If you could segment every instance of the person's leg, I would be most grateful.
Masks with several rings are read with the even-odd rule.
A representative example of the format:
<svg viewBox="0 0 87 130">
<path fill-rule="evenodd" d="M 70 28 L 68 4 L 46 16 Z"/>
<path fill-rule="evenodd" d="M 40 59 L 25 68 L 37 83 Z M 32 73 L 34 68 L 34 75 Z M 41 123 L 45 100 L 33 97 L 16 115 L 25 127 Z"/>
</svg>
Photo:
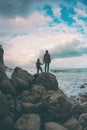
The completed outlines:
<svg viewBox="0 0 87 130">
<path fill-rule="evenodd" d="M 46 62 L 45 65 L 45 71 L 46 73 L 47 64 Z"/>
<path fill-rule="evenodd" d="M 37 75 L 39 72 L 39 68 L 37 68 Z"/>
<path fill-rule="evenodd" d="M 41 67 L 39 68 L 41 71 L 42 73 L 42 68 Z"/>
<path fill-rule="evenodd" d="M 49 72 L 49 63 L 47 63 L 47 72 Z"/>
</svg>

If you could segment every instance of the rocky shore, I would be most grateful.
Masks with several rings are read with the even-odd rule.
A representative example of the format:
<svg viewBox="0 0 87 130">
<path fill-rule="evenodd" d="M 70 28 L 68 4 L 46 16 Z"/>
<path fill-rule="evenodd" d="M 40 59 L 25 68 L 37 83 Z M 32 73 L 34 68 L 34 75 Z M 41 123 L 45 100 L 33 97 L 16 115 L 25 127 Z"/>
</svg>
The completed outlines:
<svg viewBox="0 0 87 130">
<path fill-rule="evenodd" d="M 0 130 L 86 130 L 87 128 L 87 94 L 84 95 L 79 98 L 77 102 L 73 104 L 71 100 L 61 91 L 58 85 L 56 78 L 53 74 L 44 72 L 39 74 L 33 75 L 32 75 L 28 72 L 18 67 L 15 68 L 12 75 L 10 79 L 7 76 L 4 68 L 4 64 L 1 63 L 0 68 Z"/>
</svg>

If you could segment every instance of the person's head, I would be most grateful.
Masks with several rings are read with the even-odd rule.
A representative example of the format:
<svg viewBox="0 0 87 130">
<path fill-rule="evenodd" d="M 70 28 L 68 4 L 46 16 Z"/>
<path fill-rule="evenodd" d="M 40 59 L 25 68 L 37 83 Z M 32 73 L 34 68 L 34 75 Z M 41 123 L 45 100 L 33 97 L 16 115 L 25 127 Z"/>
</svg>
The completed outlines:
<svg viewBox="0 0 87 130">
<path fill-rule="evenodd" d="M 46 50 L 46 53 L 48 53 L 48 50 Z"/>
<path fill-rule="evenodd" d="M 38 63 L 40 60 L 41 59 L 37 59 Z"/>
</svg>

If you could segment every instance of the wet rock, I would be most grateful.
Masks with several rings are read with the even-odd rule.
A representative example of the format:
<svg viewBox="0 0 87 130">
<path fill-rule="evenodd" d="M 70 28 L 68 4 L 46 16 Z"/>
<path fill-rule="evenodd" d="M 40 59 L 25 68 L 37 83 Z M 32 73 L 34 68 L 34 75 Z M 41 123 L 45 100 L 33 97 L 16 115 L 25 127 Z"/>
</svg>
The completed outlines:
<svg viewBox="0 0 87 130">
<path fill-rule="evenodd" d="M 82 88 L 82 89 L 87 87 L 87 84 L 84 84 L 79 87 Z"/>
<path fill-rule="evenodd" d="M 76 120 L 78 119 L 73 119 L 75 118 L 71 119 L 64 123 L 63 126 L 70 130 L 82 130 L 82 126 L 80 125 L 79 121 Z"/>
<path fill-rule="evenodd" d="M 84 113 L 80 115 L 79 120 L 80 124 L 84 127 L 87 127 L 87 113 Z"/>
<path fill-rule="evenodd" d="M 23 102 L 25 103 L 22 103 L 23 108 L 23 112 L 26 114 L 29 114 L 36 113 L 36 108 L 34 104 L 30 103 Z"/>
<path fill-rule="evenodd" d="M 49 102 L 47 106 L 49 112 L 53 118 L 54 119 L 61 121 L 64 121 L 66 118 L 67 120 L 67 118 L 69 115 L 70 114 L 72 105 L 71 104 L 69 100 L 61 91 L 61 94 L 59 90 L 59 93 L 57 90 L 56 93 L 55 91 L 49 99 Z"/>
<path fill-rule="evenodd" d="M 80 115 L 87 112 L 87 103 L 86 102 L 84 103 L 79 103 L 75 105 L 74 106 L 72 110 L 72 115 L 73 115 L 77 118 L 79 118 Z"/>
<path fill-rule="evenodd" d="M 44 72 L 40 74 L 35 78 L 34 84 L 36 85 L 40 85 L 44 87 L 45 87 L 46 90 L 57 90 L 58 88 L 58 83 L 55 76 L 53 74 L 49 73 L 46 73 Z"/>
<path fill-rule="evenodd" d="M 22 101 L 18 99 L 16 101 L 16 108 L 15 106 L 16 112 L 16 116 L 19 117 L 23 114 L 23 110 Z"/>
<path fill-rule="evenodd" d="M 87 93 L 86 93 L 82 95 L 81 95 L 79 99 L 79 102 L 84 103 L 86 103 L 87 101 Z"/>
<path fill-rule="evenodd" d="M 12 79 L 11 80 L 13 85 L 17 90 L 19 93 L 22 92 L 27 89 L 31 87 L 30 86 L 33 80 L 33 76 L 26 71 L 21 69 L 22 68 L 16 67 L 14 70 L 13 74 L 12 75 Z"/>
<path fill-rule="evenodd" d="M 0 121 L 0 130 L 14 130 L 14 122 L 12 118 L 10 117 L 12 116 L 7 116 L 1 120 Z"/>
<path fill-rule="evenodd" d="M 32 89 L 32 95 L 34 99 L 35 104 L 36 103 L 42 100 L 43 95 L 47 92 L 46 91 L 44 87 L 40 85 L 34 85 Z"/>
<path fill-rule="evenodd" d="M 7 99 L 5 95 L 0 91 L 0 117 L 1 119 L 4 115 L 5 116 L 9 114 L 9 108 Z"/>
<path fill-rule="evenodd" d="M 8 78 L 6 79 L 1 80 L 0 85 L 0 90 L 5 94 L 9 94 L 16 95 L 16 90 L 12 85 L 9 79 Z"/>
<path fill-rule="evenodd" d="M 1 82 L 4 78 L 4 80 L 7 79 L 7 76 L 4 69 L 0 66 L 0 80 Z"/>
<path fill-rule="evenodd" d="M 28 114 L 21 116 L 17 121 L 15 127 L 16 129 L 21 130 L 26 130 L 24 129 L 29 130 L 40 130 L 40 119 L 39 115 L 35 114 Z"/>
<path fill-rule="evenodd" d="M 68 130 L 68 129 L 57 123 L 53 122 L 47 122 L 49 123 L 45 123 L 45 130 Z"/>
<path fill-rule="evenodd" d="M 10 94 L 6 96 L 8 101 L 9 108 L 10 114 L 13 113 L 15 113 L 15 101 L 12 95 L 11 96 Z"/>
</svg>

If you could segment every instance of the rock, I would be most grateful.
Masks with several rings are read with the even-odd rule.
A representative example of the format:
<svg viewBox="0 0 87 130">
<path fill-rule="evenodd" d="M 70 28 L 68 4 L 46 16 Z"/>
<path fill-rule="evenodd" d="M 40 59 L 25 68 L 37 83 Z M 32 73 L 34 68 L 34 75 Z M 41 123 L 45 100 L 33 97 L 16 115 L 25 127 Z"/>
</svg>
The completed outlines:
<svg viewBox="0 0 87 130">
<path fill-rule="evenodd" d="M 7 116 L 1 120 L 0 121 L 0 130 L 13 130 L 14 128 L 14 122 L 12 118 L 10 117 L 12 116 Z"/>
<path fill-rule="evenodd" d="M 36 103 L 40 101 L 41 101 L 41 100 L 43 96 L 46 92 L 45 88 L 43 86 L 39 85 L 34 85 L 32 89 L 32 95 L 34 99 L 35 104 Z"/>
<path fill-rule="evenodd" d="M 61 121 L 63 121 L 68 118 L 68 117 L 70 114 L 72 105 L 71 104 L 69 101 L 69 100 L 63 93 L 59 91 L 59 93 L 57 90 L 56 93 L 55 91 L 49 99 L 49 101 L 47 107 L 49 112 L 53 118 L 54 119 Z"/>
<path fill-rule="evenodd" d="M 82 126 L 79 124 L 79 120 L 78 122 L 77 120 L 73 118 L 74 119 L 71 119 L 64 123 L 63 126 L 70 130 L 82 130 Z"/>
<path fill-rule="evenodd" d="M 6 96 L 8 101 L 10 113 L 11 115 L 11 113 L 15 113 L 15 101 L 13 96 L 12 95 L 8 95 Z"/>
<path fill-rule="evenodd" d="M 8 102 L 5 95 L 0 91 L 0 118 L 4 116 L 7 116 L 9 113 L 9 109 Z"/>
<path fill-rule="evenodd" d="M 23 90 L 22 96 L 24 97 L 28 97 L 30 94 L 29 90 L 25 90 L 24 92 Z"/>
<path fill-rule="evenodd" d="M 40 102 L 35 104 L 26 102 L 24 102 L 23 104 L 22 102 L 23 109 L 23 113 L 26 114 L 32 114 L 36 113 L 39 114 L 44 114 L 42 113 L 46 114 L 44 113 L 45 109 L 42 103 Z"/>
<path fill-rule="evenodd" d="M 4 69 L 0 66 L 0 83 L 2 79 L 3 80 L 4 78 L 4 80 L 7 79 L 7 76 Z"/>
<path fill-rule="evenodd" d="M 82 89 L 86 87 L 83 85 L 80 86 L 81 90 Z"/>
<path fill-rule="evenodd" d="M 12 82 L 12 83 L 18 91 L 19 93 L 25 90 L 26 89 L 30 88 L 30 86 L 33 80 L 33 76 L 26 71 L 21 69 L 22 68 L 16 67 L 14 70 L 13 74 L 12 75 L 12 80 L 11 78 Z"/>
<path fill-rule="evenodd" d="M 8 94 L 10 94 L 15 95 L 16 93 L 16 91 L 12 85 L 5 72 L 5 68 L 4 70 L 1 66 L 0 69 L 0 89 L 3 93 Z"/>
<path fill-rule="evenodd" d="M 0 45 L 0 65 L 3 66 L 4 66 L 4 60 L 3 59 L 4 51 L 2 47 L 2 45 Z"/>
<path fill-rule="evenodd" d="M 80 124 L 84 127 L 87 127 L 87 113 L 84 113 L 80 115 L 79 120 Z"/>
<path fill-rule="evenodd" d="M 87 87 L 87 84 L 84 84 L 79 87 L 82 88 L 82 89 Z"/>
<path fill-rule="evenodd" d="M 17 117 L 20 117 L 22 114 L 23 110 L 22 101 L 18 99 L 16 101 L 16 111 Z"/>
<path fill-rule="evenodd" d="M 53 74 L 49 73 L 46 73 L 44 72 L 40 74 L 35 78 L 34 84 L 36 85 L 40 85 L 44 87 L 45 87 L 46 90 L 57 90 L 58 88 L 58 83 L 55 76 Z"/>
<path fill-rule="evenodd" d="M 16 95 L 16 91 L 14 87 L 12 85 L 9 79 L 7 78 L 8 79 L 3 79 L 0 83 L 0 89 L 3 93 L 8 94 Z"/>
<path fill-rule="evenodd" d="M 17 121 L 15 127 L 16 129 L 21 130 L 26 130 L 24 129 L 29 130 L 40 130 L 40 117 L 36 114 L 28 114 L 21 116 Z"/>
<path fill-rule="evenodd" d="M 29 114 L 36 113 L 36 108 L 34 104 L 30 103 L 23 102 L 25 103 L 22 103 L 23 108 L 23 112 L 26 114 Z"/>
<path fill-rule="evenodd" d="M 79 101 L 80 102 L 82 103 L 86 103 L 87 101 L 87 91 L 86 93 L 80 96 Z"/>
<path fill-rule="evenodd" d="M 82 102 L 84 103 L 79 103 L 75 105 L 72 109 L 72 115 L 73 115 L 77 118 L 79 118 L 80 115 L 87 112 L 87 103 L 85 102 L 86 103 Z"/>
<path fill-rule="evenodd" d="M 47 92 L 42 96 L 41 101 L 46 108 L 47 108 L 47 105 L 48 107 L 50 97 L 54 94 L 53 93 L 57 92 L 53 90 L 47 90 L 49 91 L 45 91 Z"/>
<path fill-rule="evenodd" d="M 45 130 L 68 130 L 68 129 L 57 123 L 53 122 L 47 122 L 49 123 L 45 123 Z"/>
</svg>

